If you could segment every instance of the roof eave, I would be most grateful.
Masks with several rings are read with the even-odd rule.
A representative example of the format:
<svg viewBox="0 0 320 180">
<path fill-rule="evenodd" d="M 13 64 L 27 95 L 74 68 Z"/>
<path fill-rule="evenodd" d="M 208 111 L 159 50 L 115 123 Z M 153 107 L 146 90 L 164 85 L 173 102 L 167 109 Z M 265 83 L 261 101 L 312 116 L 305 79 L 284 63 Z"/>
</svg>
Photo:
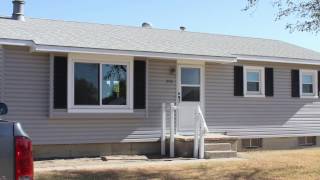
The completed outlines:
<svg viewBox="0 0 320 180">
<path fill-rule="evenodd" d="M 128 50 L 106 49 L 89 48 L 81 47 L 60 46 L 52 45 L 43 45 L 34 43 L 34 41 L 30 40 L 26 40 L 6 39 L 0 38 L 0 45 L 28 46 L 32 52 L 42 52 L 65 53 L 76 53 L 97 54 L 116 55 L 129 56 L 140 57 L 157 58 L 162 59 L 185 60 L 194 60 L 210 62 L 225 63 L 232 63 L 236 62 L 236 57 L 216 56 L 201 55 L 189 54 L 182 54 L 174 53 L 158 52 L 138 51 Z"/>
<path fill-rule="evenodd" d="M 282 63 L 297 64 L 316 65 L 320 65 L 320 58 L 319 60 L 315 59 L 304 59 L 298 58 L 280 57 L 267 56 L 255 55 L 248 55 L 238 54 L 234 54 L 236 57 L 238 62 L 239 61 L 246 61 L 265 62 Z"/>
<path fill-rule="evenodd" d="M 37 44 L 31 40 L 26 40 L 12 39 L 0 38 L 0 45 L 26 46 L 29 47 L 32 52 L 41 52 L 64 53 L 78 53 L 97 54 L 116 55 L 131 56 L 140 57 L 157 58 L 162 59 L 185 60 L 194 60 L 210 62 L 225 63 L 234 63 L 240 61 L 270 62 L 278 63 L 301 64 L 316 65 L 320 65 L 320 60 L 314 59 L 306 59 L 296 58 L 280 57 L 268 56 L 254 55 L 238 54 L 234 54 L 231 56 L 210 56 L 206 55 L 184 54 L 172 53 L 160 52 L 138 51 L 127 50 L 105 49 L 90 48 L 80 47 L 58 46 L 54 45 L 45 45 Z"/>
</svg>

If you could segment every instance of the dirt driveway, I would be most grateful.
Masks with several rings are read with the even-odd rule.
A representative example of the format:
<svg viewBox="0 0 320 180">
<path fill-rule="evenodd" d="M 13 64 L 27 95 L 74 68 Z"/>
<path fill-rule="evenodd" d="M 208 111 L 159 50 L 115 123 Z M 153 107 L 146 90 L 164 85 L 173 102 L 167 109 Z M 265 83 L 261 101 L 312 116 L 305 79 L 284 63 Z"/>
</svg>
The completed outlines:
<svg viewBox="0 0 320 180">
<path fill-rule="evenodd" d="M 87 158 L 73 159 L 69 159 L 38 161 L 35 162 L 35 172 L 61 171 L 72 170 L 90 170 L 113 169 L 117 169 L 135 167 L 140 167 L 142 168 L 147 166 L 149 167 L 171 165 L 196 164 L 200 164 L 204 162 L 213 161 L 234 161 L 245 160 L 241 158 L 222 159 L 210 160 L 202 160 L 191 158 L 164 158 L 160 159 L 158 158 L 152 159 L 148 159 L 143 158 L 134 160 L 130 160 L 130 156 L 129 158 L 124 158 L 121 160 L 116 160 L 102 161 L 101 158 Z"/>
<path fill-rule="evenodd" d="M 320 148 L 313 148 L 309 149 L 272 151 L 264 151 L 244 153 L 240 155 L 244 158 L 227 160 L 226 159 L 216 160 L 175 159 L 171 162 L 169 159 L 137 160 L 129 160 L 111 161 L 103 162 L 99 158 L 85 159 L 43 161 L 35 163 L 35 178 L 38 180 L 60 180 L 64 179 L 73 180 L 101 180 L 110 179 L 114 180 L 123 179 L 176 179 L 216 179 L 221 180 L 248 179 L 253 180 L 294 179 L 298 180 L 305 179 L 319 179 L 320 175 Z"/>
</svg>

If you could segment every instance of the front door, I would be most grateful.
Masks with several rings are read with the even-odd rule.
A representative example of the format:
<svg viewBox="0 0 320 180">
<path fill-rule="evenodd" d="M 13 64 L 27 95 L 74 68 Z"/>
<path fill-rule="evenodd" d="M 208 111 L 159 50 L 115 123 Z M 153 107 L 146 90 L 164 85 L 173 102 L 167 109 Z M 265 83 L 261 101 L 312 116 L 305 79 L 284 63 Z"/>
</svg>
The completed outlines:
<svg viewBox="0 0 320 180">
<path fill-rule="evenodd" d="M 177 124 L 177 130 L 179 134 L 183 134 L 187 135 L 193 133 L 195 128 L 195 121 L 194 117 L 195 109 L 199 104 L 203 110 L 203 67 L 200 65 L 178 65 L 178 81 L 177 86 L 178 84 L 177 91 L 178 110 L 177 119 L 178 119 Z"/>
</svg>

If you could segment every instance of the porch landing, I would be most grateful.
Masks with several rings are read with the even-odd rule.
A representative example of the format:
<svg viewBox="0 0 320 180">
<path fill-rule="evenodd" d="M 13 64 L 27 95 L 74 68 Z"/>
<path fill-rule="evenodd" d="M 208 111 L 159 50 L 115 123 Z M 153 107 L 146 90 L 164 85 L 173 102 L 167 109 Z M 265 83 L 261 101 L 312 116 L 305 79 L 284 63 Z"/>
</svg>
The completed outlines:
<svg viewBox="0 0 320 180">
<path fill-rule="evenodd" d="M 239 138 L 235 136 L 231 136 L 215 133 L 209 133 L 205 135 L 205 140 L 208 141 L 237 141 L 238 139 Z M 192 141 L 194 140 L 194 136 L 192 135 L 175 135 L 175 140 L 178 141 L 183 141 L 187 142 L 188 141 Z"/>
<path fill-rule="evenodd" d="M 225 135 L 221 134 L 210 133 L 205 135 L 205 157 L 206 159 L 227 158 L 232 158 L 237 157 L 237 145 L 238 137 Z M 190 135 L 189 136 L 183 135 L 175 135 L 175 143 L 176 155 L 182 157 L 192 157 L 193 153 L 193 146 L 194 136 Z"/>
</svg>

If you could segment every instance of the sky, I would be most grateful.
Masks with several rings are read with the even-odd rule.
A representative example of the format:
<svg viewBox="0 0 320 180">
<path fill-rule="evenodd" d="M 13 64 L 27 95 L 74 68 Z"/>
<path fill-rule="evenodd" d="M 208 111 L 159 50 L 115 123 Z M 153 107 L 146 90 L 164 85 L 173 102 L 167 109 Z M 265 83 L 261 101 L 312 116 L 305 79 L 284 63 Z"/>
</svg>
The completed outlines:
<svg viewBox="0 0 320 180">
<path fill-rule="evenodd" d="M 65 20 L 121 25 L 140 26 L 142 22 L 150 22 L 154 28 L 169 29 L 179 29 L 180 26 L 185 26 L 187 31 L 198 32 L 255 37 L 281 40 L 320 52 L 320 34 L 314 34 L 306 32 L 295 32 L 291 33 L 285 29 L 286 22 L 295 22 L 296 18 L 292 17 L 279 21 L 275 21 L 275 16 L 276 10 L 272 5 L 272 0 L 267 0 L 261 1 L 257 7 L 249 12 L 242 11 L 246 4 L 246 0 L 81 0 L 26 0 L 25 15 L 28 17 Z M 10 16 L 12 13 L 12 0 L 0 0 L 0 15 Z"/>
</svg>

